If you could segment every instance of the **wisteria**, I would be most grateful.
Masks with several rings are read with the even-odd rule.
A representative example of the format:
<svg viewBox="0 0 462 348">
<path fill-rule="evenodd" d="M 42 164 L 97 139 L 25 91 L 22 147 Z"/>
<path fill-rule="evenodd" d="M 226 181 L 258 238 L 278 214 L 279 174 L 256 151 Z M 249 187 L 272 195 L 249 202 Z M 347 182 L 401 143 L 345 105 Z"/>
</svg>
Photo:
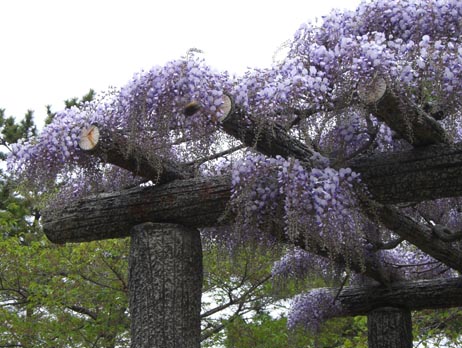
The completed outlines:
<svg viewBox="0 0 462 348">
<path fill-rule="evenodd" d="M 59 183 L 61 202 L 101 191 L 113 191 L 140 183 L 143 179 L 110 164 L 79 148 L 78 144 L 82 128 L 97 124 L 107 137 L 121 137 L 128 143 L 124 155 L 128 158 L 134 148 L 149 157 L 191 165 L 208 163 L 195 171 L 195 176 L 230 175 L 232 195 L 229 211 L 235 218 L 235 225 L 222 228 L 227 233 L 219 234 L 215 229 L 204 230 L 203 235 L 231 246 L 249 240 L 272 243 L 276 235 L 293 244 L 302 241 L 308 250 L 293 249 L 273 267 L 273 275 L 310 276 L 313 272 L 330 273 L 332 260 L 342 257 L 342 269 L 348 268 L 350 260 L 363 260 L 366 255 L 373 258 L 400 279 L 419 279 L 455 275 L 444 264 L 410 245 L 400 242 L 390 249 L 379 249 L 394 234 L 365 214 L 359 202 L 356 188 L 362 184 L 361 175 L 351 169 L 350 160 L 362 156 L 395 151 L 412 147 L 400 134 L 374 115 L 374 106 L 366 105 L 357 88 L 379 78 L 385 82 L 387 90 L 397 101 L 398 109 L 407 110 L 411 107 L 443 128 L 454 142 L 462 139 L 460 115 L 462 92 L 462 2 L 458 0 L 386 1 L 362 2 L 356 11 L 334 11 L 319 23 L 304 23 L 295 34 L 287 58 L 270 68 L 250 70 L 236 79 L 210 68 L 202 60 L 192 57 L 176 60 L 135 75 L 126 86 L 98 101 L 60 112 L 36 139 L 15 146 L 9 159 L 9 170 L 43 191 Z M 294 298 L 289 318 L 289 326 L 301 325 L 317 331 L 322 321 L 340 313 L 340 309 L 329 291 L 315 290 Z M 313 150 L 314 156 L 305 160 L 257 153 L 258 131 L 282 126 L 293 138 Z M 410 205 L 405 212 L 429 228 L 438 223 L 461 231 L 460 204 L 449 199 Z M 225 151 L 227 157 L 215 155 L 222 149 L 230 149 L 222 124 L 224 96 L 232 97 L 236 113 L 250 125 L 255 122 L 256 134 L 252 144 L 238 144 L 235 151 Z M 373 239 L 368 227 L 376 223 Z M 194 105 L 192 111 L 185 112 L 186 105 Z M 322 250 L 322 257 L 315 255 L 313 251 Z"/>
<path fill-rule="evenodd" d="M 396 274 L 405 279 L 429 279 L 445 277 L 453 277 L 457 275 L 445 265 L 417 249 L 411 247 L 400 246 L 391 250 L 383 250 L 379 251 L 379 257 L 386 266 L 391 267 L 395 270 Z"/>
<path fill-rule="evenodd" d="M 92 181 L 92 173 L 97 173 L 98 160 L 82 151 L 78 146 L 81 130 L 93 124 L 103 127 L 107 137 L 116 135 L 128 138 L 127 157 L 133 147 L 137 147 L 139 151 L 158 156 L 187 160 L 196 156 L 180 144 L 189 143 L 189 148 L 193 147 L 198 154 L 206 154 L 215 139 L 218 118 L 221 114 L 220 107 L 223 103 L 223 93 L 229 89 L 229 83 L 226 79 L 226 74 L 216 73 L 198 59 L 172 61 L 163 67 L 156 67 L 147 72 L 136 74 L 130 82 L 118 92 L 113 92 L 97 102 L 87 104 L 80 109 L 74 108 L 64 110 L 56 115 L 52 123 L 46 127 L 40 135 L 29 143 L 17 144 L 14 148 L 9 160 L 9 169 L 26 179 L 32 180 L 36 186 L 44 185 L 57 179 L 64 180 L 73 176 L 75 171 L 85 168 L 84 174 L 90 174 L 88 180 Z M 193 101 L 200 103 L 200 111 L 189 117 L 184 116 L 184 106 Z"/>
<path fill-rule="evenodd" d="M 293 250 L 289 250 L 280 260 L 274 263 L 272 270 L 272 274 L 273 278 L 283 278 L 304 279 L 311 275 L 317 275 L 326 278 L 330 278 L 333 268 L 333 266 L 327 258 L 323 258 L 299 248 L 294 248 Z"/>
<path fill-rule="evenodd" d="M 326 289 L 315 289 L 308 293 L 298 295 L 293 299 L 288 317 L 288 327 L 291 328 L 300 325 L 313 332 L 316 332 L 320 330 L 320 324 L 325 321 L 341 313 L 341 304 L 337 301 L 335 301 L 335 294 Z"/>
</svg>

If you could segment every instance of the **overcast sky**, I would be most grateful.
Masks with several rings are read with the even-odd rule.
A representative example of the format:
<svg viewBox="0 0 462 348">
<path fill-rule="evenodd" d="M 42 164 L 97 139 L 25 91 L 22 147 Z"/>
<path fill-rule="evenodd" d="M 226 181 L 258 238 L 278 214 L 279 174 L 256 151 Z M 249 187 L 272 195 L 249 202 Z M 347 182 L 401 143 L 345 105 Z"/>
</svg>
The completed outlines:
<svg viewBox="0 0 462 348">
<path fill-rule="evenodd" d="M 332 8 L 355 9 L 361 0 L 232 0 L 228 1 L 210 0 L 165 0 L 161 1 L 133 0 L 120 1 L 114 0 L 0 0 L 0 108 L 6 109 L 7 115 L 22 116 L 27 109 L 35 110 L 37 119 L 43 119 L 46 104 L 51 104 L 55 111 L 63 107 L 63 100 L 84 95 L 91 88 L 101 92 L 111 86 L 120 87 L 126 83 L 134 73 L 182 56 L 192 47 L 201 49 L 208 64 L 219 70 L 227 70 L 233 73 L 242 73 L 248 67 L 267 67 L 271 65 L 273 56 L 283 42 L 290 39 L 302 23 L 329 13 Z"/>
</svg>

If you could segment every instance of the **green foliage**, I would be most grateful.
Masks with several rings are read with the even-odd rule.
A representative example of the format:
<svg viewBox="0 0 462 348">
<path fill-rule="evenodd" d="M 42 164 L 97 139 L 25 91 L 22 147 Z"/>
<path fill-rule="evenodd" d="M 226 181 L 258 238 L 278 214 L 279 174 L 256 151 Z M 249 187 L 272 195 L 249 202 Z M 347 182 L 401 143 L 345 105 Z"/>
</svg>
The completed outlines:
<svg viewBox="0 0 462 348">
<path fill-rule="evenodd" d="M 25 236 L 34 233 L 39 216 L 38 212 L 33 207 L 33 195 L 28 192 L 21 195 L 18 194 L 17 189 L 14 183 L 8 175 L 0 170 L 0 228 L 1 236 Z M 37 130 L 33 118 L 33 111 L 28 110 L 23 119 L 18 122 L 13 116 L 5 117 L 5 110 L 0 108 L 0 131 L 1 135 L 0 140 L 3 146 L 0 150 L 0 160 L 3 161 L 6 157 L 5 150 L 10 150 L 10 145 L 17 142 L 21 139 L 26 140 L 36 135 Z"/>
<path fill-rule="evenodd" d="M 418 347 L 431 347 L 440 346 L 457 347 L 462 346 L 462 338 L 460 334 L 460 328 L 462 325 L 462 312 L 460 308 L 453 308 L 449 309 L 426 310 L 413 313 L 413 329 L 414 337 Z"/>
<path fill-rule="evenodd" d="M 250 246 L 236 250 L 231 254 L 215 244 L 211 243 L 204 246 L 204 279 L 202 313 L 203 338 L 202 347 L 212 347 L 221 346 L 225 338 L 224 331 L 225 326 L 244 315 L 252 316 L 275 304 L 279 300 L 272 295 L 270 277 L 272 264 L 281 255 L 281 250 L 274 248 L 269 250 Z M 221 308 L 221 312 L 215 313 L 217 308 Z"/>
<path fill-rule="evenodd" d="M 127 258 L 128 240 L 113 240 L 62 246 L 52 244 L 43 237 L 24 246 L 17 238 L 7 238 L 0 241 L 0 252 L 3 260 L 9 261 L 0 263 L 0 302 L 7 305 L 0 307 L 0 320 L 8 330 L 0 333 L 0 346 L 17 345 L 24 347 L 104 347 L 127 346 L 129 326 L 127 311 Z"/>
<path fill-rule="evenodd" d="M 7 147 L 11 144 L 16 143 L 20 139 L 27 139 L 31 137 L 36 135 L 37 130 L 35 124 L 33 120 L 33 111 L 28 110 L 23 119 L 18 123 L 13 116 L 7 117 L 5 115 L 5 109 L 0 109 L 0 145 L 3 145 Z M 4 160 L 6 156 L 4 152 L 0 150 L 0 160 Z"/>
<path fill-rule="evenodd" d="M 227 336 L 225 343 L 225 348 L 243 348 L 247 347 L 264 348 L 274 348 L 285 347 L 289 348 L 312 347 L 344 347 L 367 348 L 367 343 L 366 321 L 365 317 L 349 318 L 342 318 L 331 320 L 324 326 L 322 331 L 318 334 L 313 334 L 302 329 L 292 330 L 287 330 L 287 322 L 286 318 L 273 318 L 268 313 L 264 313 L 247 320 L 242 319 L 236 320 L 227 326 Z"/>
<path fill-rule="evenodd" d="M 54 245 L 47 241 L 41 230 L 39 223 L 40 213 L 33 207 L 40 197 L 34 192 L 19 190 L 7 174 L 0 173 L 0 253 L 2 257 L 0 261 L 0 346 L 43 347 L 119 347 L 128 346 L 129 319 L 127 313 L 127 240 L 108 241 L 62 246 Z M 33 118 L 33 113 L 29 110 L 22 121 L 17 122 L 13 117 L 5 118 L 5 111 L 0 109 L 0 125 L 1 139 L 5 150 L 9 150 L 9 145 L 21 139 L 29 139 L 37 133 Z M 80 102 L 91 100 L 94 92 L 89 92 Z M 6 156 L 2 152 L 2 160 Z M 65 104 L 71 106 L 72 102 Z"/>
</svg>

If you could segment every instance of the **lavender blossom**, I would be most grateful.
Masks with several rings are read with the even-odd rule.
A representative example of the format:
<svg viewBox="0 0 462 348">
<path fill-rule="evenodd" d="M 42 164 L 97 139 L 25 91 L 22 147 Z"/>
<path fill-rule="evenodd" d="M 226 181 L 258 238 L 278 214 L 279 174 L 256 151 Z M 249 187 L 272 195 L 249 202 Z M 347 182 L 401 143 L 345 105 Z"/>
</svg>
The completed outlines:
<svg viewBox="0 0 462 348">
<path fill-rule="evenodd" d="M 299 248 L 295 248 L 285 254 L 280 260 L 275 262 L 272 269 L 272 277 L 277 278 L 281 277 L 286 278 L 295 278 L 302 279 L 313 274 L 324 276 L 333 268 L 328 259 L 327 259 L 308 252 Z"/>
<path fill-rule="evenodd" d="M 288 316 L 288 326 L 290 330 L 297 326 L 301 326 L 315 333 L 320 331 L 322 323 L 331 318 L 340 315 L 342 310 L 341 304 L 337 301 L 335 301 L 335 295 L 330 290 L 321 288 L 313 290 L 308 293 L 301 294 L 295 297 L 292 301 Z"/>
</svg>

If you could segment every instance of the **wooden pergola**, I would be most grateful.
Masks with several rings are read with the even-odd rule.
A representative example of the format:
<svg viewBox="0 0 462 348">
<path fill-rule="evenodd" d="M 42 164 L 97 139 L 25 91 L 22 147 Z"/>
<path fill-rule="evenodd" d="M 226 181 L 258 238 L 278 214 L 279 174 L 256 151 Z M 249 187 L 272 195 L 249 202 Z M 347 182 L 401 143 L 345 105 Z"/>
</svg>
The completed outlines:
<svg viewBox="0 0 462 348">
<path fill-rule="evenodd" d="M 132 326 L 132 347 L 200 347 L 200 310 L 202 271 L 202 258 L 199 228 L 232 223 L 233 216 L 225 212 L 231 196 L 231 180 L 229 176 L 195 177 L 193 168 L 187 165 L 164 160 L 152 164 L 152 154 L 148 157 L 135 148 L 129 157 L 124 155 L 127 144 L 125 136 L 107 136 L 104 127 L 90 130 L 98 133 L 93 145 L 84 147 L 88 154 L 157 182 L 156 186 L 140 187 L 88 197 L 70 204 L 43 221 L 44 230 L 49 239 L 56 243 L 79 242 L 131 236 L 130 265 L 130 302 Z M 374 80 L 369 88 L 359 90 L 359 103 L 411 144 L 414 148 L 407 151 L 377 154 L 355 158 L 344 164 L 360 174 L 371 195 L 362 200 L 362 210 L 375 222 L 384 226 L 434 258 L 458 272 L 462 272 L 462 252 L 457 245 L 441 238 L 439 231 L 407 215 L 397 206 L 401 203 L 418 202 L 441 198 L 462 196 L 462 143 L 451 145 L 443 129 L 433 117 L 414 105 L 398 98 L 386 85 L 383 80 Z M 374 256 L 361 262 L 351 261 L 351 268 L 366 275 L 372 282 L 363 286 L 343 288 L 338 297 L 347 315 L 368 315 L 369 347 L 397 347 L 396 342 L 403 342 L 399 347 L 412 347 L 411 310 L 462 306 L 462 279 L 432 280 L 399 282 Z M 307 168 L 311 167 L 310 159 L 315 152 L 311 146 L 292 137 L 282 125 L 266 124 L 255 116 L 247 115 L 232 107 L 231 99 L 225 99 L 226 111 L 218 121 L 223 131 L 264 155 L 298 159 Z M 301 238 L 290 242 L 312 253 L 322 256 L 330 254 L 323 245 L 308 244 Z M 268 232 L 282 242 L 288 243 L 281 223 Z M 299 117 L 316 117 L 306 110 Z M 340 255 L 333 261 L 346 264 Z M 81 137 L 90 136 L 88 129 Z"/>
</svg>

